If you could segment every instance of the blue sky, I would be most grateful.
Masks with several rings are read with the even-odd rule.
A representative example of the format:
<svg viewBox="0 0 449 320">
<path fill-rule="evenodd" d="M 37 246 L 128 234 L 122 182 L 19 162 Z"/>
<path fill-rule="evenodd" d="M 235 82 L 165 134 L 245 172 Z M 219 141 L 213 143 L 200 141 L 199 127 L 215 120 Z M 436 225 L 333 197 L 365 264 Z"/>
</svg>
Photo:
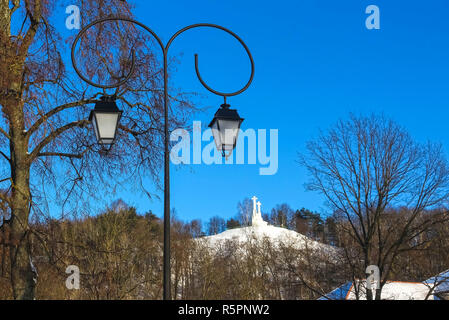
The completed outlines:
<svg viewBox="0 0 449 320">
<path fill-rule="evenodd" d="M 255 78 L 250 88 L 241 95 L 228 99 L 231 106 L 237 108 L 244 120 L 242 128 L 279 129 L 279 171 L 273 176 L 259 176 L 259 165 L 208 165 L 171 166 L 171 204 L 177 211 L 178 217 L 184 220 L 199 219 L 206 221 L 214 214 L 226 218 L 236 215 L 236 203 L 246 197 L 258 196 L 262 203 L 262 211 L 267 212 L 277 204 L 288 203 L 294 208 L 304 207 L 325 212 L 324 200 L 320 195 L 304 191 L 307 174 L 296 162 L 298 152 L 303 152 L 306 142 L 341 118 L 346 118 L 350 112 L 358 114 L 382 113 L 400 123 L 419 141 L 429 140 L 443 143 L 444 149 L 449 150 L 449 134 L 446 124 L 449 117 L 449 36 L 448 22 L 449 6 L 448 0 L 416 1 L 388 0 L 360 0 L 334 1 L 328 0 L 264 1 L 206 0 L 141 1 L 137 0 L 136 19 L 151 27 L 166 42 L 173 33 L 187 25 L 203 22 L 218 24 L 231 29 L 244 40 L 252 52 L 256 67 Z M 199 84 L 194 71 L 193 54 L 198 52 L 200 69 L 205 80 L 215 89 L 228 91 L 238 89 L 246 83 L 250 70 L 249 63 L 243 48 L 230 36 L 217 30 L 197 29 L 181 35 L 172 45 L 170 55 L 178 57 L 177 73 L 172 76 L 172 85 L 187 92 L 194 91 L 201 94 L 198 105 L 207 109 L 192 119 L 201 121 L 206 126 L 223 99 L 210 93 Z M 159 191 L 160 200 L 149 200 L 143 195 L 137 195 L 124 190 L 117 195 L 143 212 L 150 209 L 158 215 L 162 214 L 163 196 Z M 366 30 L 366 7 L 373 4 L 380 8 L 381 30 Z"/>
</svg>

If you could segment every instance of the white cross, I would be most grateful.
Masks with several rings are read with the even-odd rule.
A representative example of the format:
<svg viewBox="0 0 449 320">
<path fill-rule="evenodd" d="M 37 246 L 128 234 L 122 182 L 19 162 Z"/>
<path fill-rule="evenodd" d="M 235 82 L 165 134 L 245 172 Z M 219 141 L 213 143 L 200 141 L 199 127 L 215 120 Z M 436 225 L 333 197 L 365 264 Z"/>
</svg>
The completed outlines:
<svg viewBox="0 0 449 320">
<path fill-rule="evenodd" d="M 258 212 L 258 214 L 261 218 L 261 202 L 259 202 L 261 201 L 257 202 Z"/>
<path fill-rule="evenodd" d="M 258 198 L 255 196 L 254 195 L 251 199 L 253 200 L 253 215 L 255 215 L 257 211 L 256 210 L 256 202 Z"/>
</svg>

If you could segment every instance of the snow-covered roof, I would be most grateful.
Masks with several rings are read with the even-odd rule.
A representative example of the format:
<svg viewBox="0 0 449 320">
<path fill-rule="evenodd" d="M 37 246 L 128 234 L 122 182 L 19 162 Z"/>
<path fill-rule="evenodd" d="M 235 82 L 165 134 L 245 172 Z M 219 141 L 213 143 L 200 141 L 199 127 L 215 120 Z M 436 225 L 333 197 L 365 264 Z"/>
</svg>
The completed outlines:
<svg viewBox="0 0 449 320">
<path fill-rule="evenodd" d="M 391 281 L 387 281 L 382 289 L 381 296 L 381 300 L 424 300 L 426 299 L 433 300 L 433 295 L 428 296 L 430 290 L 431 290 L 429 286 L 421 282 L 411 282 Z M 359 287 L 359 300 L 366 300 L 366 280 L 358 281 L 357 284 Z M 354 285 L 352 285 L 346 297 L 346 300 L 356 300 L 356 295 Z"/>
<path fill-rule="evenodd" d="M 426 299 L 431 300 L 435 299 L 433 292 L 429 293 L 433 288 L 430 282 L 428 283 L 429 280 L 422 282 L 387 281 L 382 289 L 381 298 L 383 300 L 424 300 Z M 348 282 L 343 285 L 335 289 L 331 292 L 320 298 L 318 300 L 356 300 L 356 291 L 353 282 Z M 360 281 L 358 279 L 357 284 L 360 290 L 359 295 L 359 300 L 366 300 L 366 280 Z M 439 285 L 447 285 L 447 283 L 442 283 Z M 436 288 L 434 292 L 438 292 Z"/>
<path fill-rule="evenodd" d="M 350 281 L 335 289 L 329 293 L 324 296 L 321 297 L 317 300 L 345 300 L 347 296 L 349 291 L 352 287 L 352 282 Z"/>
<path fill-rule="evenodd" d="M 449 270 L 447 270 L 435 276 L 430 278 L 423 282 L 434 289 L 435 294 L 448 293 L 449 293 Z"/>
</svg>

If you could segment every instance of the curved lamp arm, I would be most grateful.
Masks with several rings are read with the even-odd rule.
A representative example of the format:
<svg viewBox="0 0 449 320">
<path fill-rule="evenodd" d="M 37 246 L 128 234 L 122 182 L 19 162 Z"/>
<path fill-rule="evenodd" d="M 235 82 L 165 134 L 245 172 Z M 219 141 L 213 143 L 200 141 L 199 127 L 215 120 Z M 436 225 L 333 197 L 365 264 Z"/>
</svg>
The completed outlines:
<svg viewBox="0 0 449 320">
<path fill-rule="evenodd" d="M 88 29 L 96 25 L 109 21 L 121 21 L 130 22 L 141 27 L 150 33 L 156 39 L 162 50 L 165 62 L 167 59 L 167 53 L 170 46 L 174 39 L 178 37 L 182 33 L 188 30 L 199 27 L 209 27 L 219 29 L 224 31 L 236 38 L 244 48 L 250 60 L 251 66 L 251 74 L 249 79 L 245 86 L 238 91 L 225 93 L 213 89 L 203 80 L 199 71 L 198 62 L 198 55 L 195 53 L 195 68 L 196 74 L 201 84 L 208 90 L 216 95 L 223 96 L 226 102 L 226 97 L 238 95 L 246 90 L 250 85 L 254 76 L 254 62 L 251 54 L 248 48 L 241 38 L 231 31 L 230 30 L 218 25 L 205 23 L 195 24 L 185 27 L 174 34 L 170 39 L 165 47 L 160 39 L 155 32 L 143 24 L 130 18 L 124 17 L 108 17 L 93 21 L 81 30 L 76 37 L 72 45 L 71 52 L 71 58 L 73 67 L 79 77 L 89 84 L 95 87 L 105 89 L 116 88 L 125 84 L 131 77 L 135 69 L 135 52 L 132 48 L 131 54 L 132 58 L 131 63 L 131 70 L 124 78 L 124 79 L 115 84 L 105 85 L 96 83 L 90 80 L 82 74 L 77 66 L 75 56 L 75 49 L 81 37 L 86 33 Z"/>
<path fill-rule="evenodd" d="M 205 23 L 200 23 L 188 26 L 180 30 L 173 35 L 170 39 L 165 49 L 167 52 L 171 44 L 175 38 L 184 32 L 191 29 L 199 27 L 209 27 L 219 29 L 224 31 L 231 35 L 240 42 L 240 43 L 244 48 L 250 60 L 251 66 L 251 74 L 249 79 L 245 86 L 241 89 L 237 91 L 228 93 L 220 92 L 213 89 L 205 83 L 200 74 L 198 66 L 198 54 L 195 54 L 195 69 L 198 79 L 205 88 L 216 95 L 223 96 L 226 101 L 226 97 L 230 96 L 234 96 L 239 94 L 245 91 L 250 85 L 253 79 L 254 75 L 254 62 L 251 54 L 247 46 L 241 38 L 236 34 L 230 30 L 221 26 L 213 24 Z"/>
<path fill-rule="evenodd" d="M 162 42 L 155 32 L 143 24 L 139 22 L 129 18 L 123 17 L 108 17 L 93 21 L 82 29 L 78 34 L 75 39 L 72 45 L 71 52 L 71 58 L 73 67 L 79 77 L 89 84 L 95 87 L 105 89 L 116 88 L 126 83 L 132 75 L 134 71 L 135 67 L 135 53 L 132 48 L 131 55 L 132 53 L 131 69 L 127 76 L 122 80 L 115 84 L 109 85 L 104 85 L 95 83 L 83 76 L 77 66 L 75 56 L 75 51 L 77 44 L 80 39 L 87 31 L 90 27 L 109 21 L 124 21 L 133 23 L 143 28 L 147 31 L 152 34 L 159 44 L 165 56 L 165 51 L 164 46 Z"/>
</svg>

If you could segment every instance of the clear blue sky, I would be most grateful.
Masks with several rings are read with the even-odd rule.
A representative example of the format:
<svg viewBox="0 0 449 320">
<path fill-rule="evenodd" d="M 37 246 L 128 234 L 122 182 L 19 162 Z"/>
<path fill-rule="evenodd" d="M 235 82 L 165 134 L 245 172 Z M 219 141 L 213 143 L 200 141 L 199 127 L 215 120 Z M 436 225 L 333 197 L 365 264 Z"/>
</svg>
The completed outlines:
<svg viewBox="0 0 449 320">
<path fill-rule="evenodd" d="M 212 216 L 217 215 L 228 218 L 236 214 L 236 203 L 246 197 L 257 195 L 262 201 L 262 209 L 265 213 L 278 203 L 288 203 L 294 208 L 304 207 L 325 212 L 324 199 L 317 194 L 305 191 L 306 173 L 296 162 L 298 152 L 302 152 L 307 141 L 316 136 L 320 128 L 325 130 L 340 118 L 346 118 L 351 111 L 358 114 L 383 113 L 403 125 L 417 140 L 441 142 L 449 151 L 449 130 L 446 125 L 449 119 L 449 2 L 445 0 L 420 1 L 386 0 L 358 0 L 336 1 L 329 0 L 261 1 L 174 0 L 170 1 L 137 1 L 136 18 L 150 27 L 165 41 L 179 29 L 192 23 L 207 22 L 225 26 L 241 36 L 252 52 L 256 67 L 255 78 L 250 88 L 242 94 L 229 100 L 244 119 L 243 128 L 279 129 L 279 170 L 275 176 L 259 176 L 259 165 L 208 166 L 204 165 L 171 166 L 171 203 L 182 220 L 201 219 L 206 221 Z M 194 71 L 193 54 L 198 53 L 201 72 L 209 84 L 220 90 L 235 90 L 245 83 L 249 74 L 249 64 L 244 51 L 234 39 L 219 31 L 200 29 L 183 35 L 173 44 L 170 54 L 179 58 L 178 70 L 171 83 L 185 91 L 195 91 L 203 94 L 198 104 L 209 109 L 193 118 L 206 125 L 222 102 L 221 98 L 211 94 L 199 84 Z M 158 215 L 162 215 L 163 195 L 159 193 L 161 200 L 147 200 L 145 195 L 135 195 L 124 191 L 119 196 L 143 212 L 151 209 Z M 365 26 L 366 8 L 370 3 L 380 7 L 381 30 L 367 30 Z"/>
</svg>

